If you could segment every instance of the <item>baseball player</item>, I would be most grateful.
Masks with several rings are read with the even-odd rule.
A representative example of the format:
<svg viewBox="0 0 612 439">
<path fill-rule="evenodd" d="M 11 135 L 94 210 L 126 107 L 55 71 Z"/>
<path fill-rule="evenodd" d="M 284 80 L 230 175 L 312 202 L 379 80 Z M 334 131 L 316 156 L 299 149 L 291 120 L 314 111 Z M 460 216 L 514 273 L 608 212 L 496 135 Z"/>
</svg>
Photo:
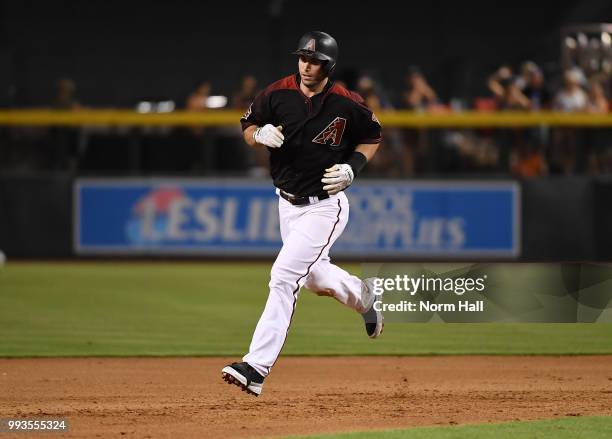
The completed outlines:
<svg viewBox="0 0 612 439">
<path fill-rule="evenodd" d="M 375 339 L 383 330 L 383 315 L 372 307 L 375 300 L 371 279 L 363 281 L 330 262 L 329 249 L 345 229 L 349 215 L 349 204 L 344 191 L 374 155 L 381 141 L 381 126 L 374 114 L 364 104 L 360 96 L 333 82 L 330 78 L 338 57 L 338 45 L 334 38 L 325 32 L 311 31 L 301 37 L 297 51 L 299 72 L 273 83 L 257 95 L 241 121 L 245 142 L 254 148 L 266 147 L 270 153 L 271 174 L 279 200 L 280 229 L 283 245 L 272 267 L 268 300 L 254 332 L 248 353 L 240 363 L 234 363 L 221 369 L 223 379 L 256 396 L 261 394 L 263 382 L 279 356 L 287 336 L 301 286 L 323 295 L 329 295 L 363 315 L 368 336 Z"/>
</svg>

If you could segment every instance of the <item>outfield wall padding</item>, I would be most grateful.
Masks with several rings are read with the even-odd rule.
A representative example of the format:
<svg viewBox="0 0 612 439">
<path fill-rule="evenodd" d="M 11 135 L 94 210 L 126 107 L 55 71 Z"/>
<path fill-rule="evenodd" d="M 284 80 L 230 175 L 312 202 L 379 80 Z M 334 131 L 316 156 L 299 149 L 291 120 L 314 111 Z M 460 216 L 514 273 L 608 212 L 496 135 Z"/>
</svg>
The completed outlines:
<svg viewBox="0 0 612 439">
<path fill-rule="evenodd" d="M 597 202 L 595 190 L 596 180 L 582 177 L 550 177 L 545 179 L 527 180 L 522 183 L 523 205 L 522 238 L 523 246 L 523 259 L 540 261 L 553 260 L 575 261 L 594 260 L 597 254 L 598 232 L 594 226 L 595 210 L 602 201 Z M 600 224 L 601 229 L 605 229 L 605 224 Z"/>
<path fill-rule="evenodd" d="M 44 176 L 28 175 L 16 175 L 10 176 L 0 175 L 0 248 L 8 257 L 29 258 L 64 258 L 72 255 L 71 240 L 72 214 L 72 177 L 63 175 L 48 175 Z"/>
</svg>

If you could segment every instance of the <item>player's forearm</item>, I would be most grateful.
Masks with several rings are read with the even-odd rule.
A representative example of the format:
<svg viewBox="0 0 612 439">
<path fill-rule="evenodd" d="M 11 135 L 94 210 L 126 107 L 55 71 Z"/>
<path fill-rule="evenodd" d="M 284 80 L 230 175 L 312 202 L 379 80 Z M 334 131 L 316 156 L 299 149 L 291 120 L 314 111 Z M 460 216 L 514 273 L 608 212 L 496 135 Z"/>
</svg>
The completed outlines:
<svg viewBox="0 0 612 439">
<path fill-rule="evenodd" d="M 255 132 L 258 127 L 257 125 L 252 125 L 248 127 L 243 131 L 243 136 L 246 143 L 251 147 L 261 146 L 255 141 L 253 136 Z"/>
<path fill-rule="evenodd" d="M 380 144 L 359 144 L 356 148 L 354 153 L 349 157 L 346 163 L 349 165 L 353 173 L 351 180 L 361 172 L 366 165 L 372 158 L 375 154 Z"/>
<path fill-rule="evenodd" d="M 376 144 L 361 144 L 356 147 L 355 151 L 360 153 L 364 155 L 366 157 L 367 161 L 370 161 L 376 153 L 378 149 L 380 144 L 378 143 Z"/>
</svg>

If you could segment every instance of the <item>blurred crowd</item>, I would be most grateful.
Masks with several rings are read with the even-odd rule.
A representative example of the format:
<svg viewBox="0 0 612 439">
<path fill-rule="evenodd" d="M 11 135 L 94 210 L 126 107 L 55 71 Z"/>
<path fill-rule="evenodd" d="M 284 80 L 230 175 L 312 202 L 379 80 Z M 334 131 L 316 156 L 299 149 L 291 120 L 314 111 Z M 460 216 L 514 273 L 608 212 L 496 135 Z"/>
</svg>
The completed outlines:
<svg viewBox="0 0 612 439">
<path fill-rule="evenodd" d="M 384 146 L 368 168 L 368 174 L 377 177 L 397 177 L 491 174 L 527 178 L 553 174 L 612 174 L 612 130 L 605 128 L 574 128 L 538 126 L 533 128 L 427 129 L 384 128 Z M 444 102 L 421 69 L 408 67 L 402 91 L 390 94 L 381 83 L 370 76 L 358 76 L 349 81 L 339 76 L 337 81 L 360 94 L 368 106 L 378 113 L 400 109 L 420 112 L 441 113 L 471 109 L 478 112 L 555 110 L 565 112 L 608 113 L 610 108 L 611 75 L 593 74 L 587 75 L 578 67 L 567 69 L 555 78 L 547 78 L 541 67 L 529 60 L 518 66 L 503 65 L 491 72 L 485 84 L 486 94 L 468 103 L 454 99 Z M 159 172 L 204 174 L 227 173 L 258 175 L 267 175 L 267 152 L 263 150 L 249 150 L 242 141 L 239 127 L 196 127 L 150 130 L 137 135 L 129 131 L 132 140 L 122 142 L 132 148 L 131 161 L 124 169 L 136 166 L 149 172 Z M 103 133 L 80 130 L 55 129 L 47 132 L 59 144 L 48 160 L 55 169 L 113 171 L 111 162 L 106 166 L 98 161 L 118 160 L 116 156 L 92 152 Z M 254 76 L 246 75 L 230 97 L 214 94 L 214 86 L 208 81 L 199 81 L 177 107 L 196 112 L 211 111 L 221 108 L 245 111 L 262 86 Z M 65 78 L 58 81 L 54 108 L 77 111 L 83 107 L 79 100 L 75 81 Z M 165 143 L 158 138 L 166 136 L 171 147 L 168 151 L 155 153 L 155 147 L 141 146 L 155 143 L 160 151 Z M 159 111 L 174 111 L 175 103 L 158 104 Z M 109 133 L 116 143 L 119 133 Z M 17 133 L 17 140 L 24 140 L 24 133 Z M 152 109 L 148 103 L 143 108 Z"/>
<path fill-rule="evenodd" d="M 612 174 L 612 130 L 597 128 L 554 128 L 541 126 L 533 128 L 492 129 L 407 129 L 385 128 L 384 133 L 384 144 L 368 172 L 375 176 L 408 177 L 412 176 L 453 173 L 508 174 L 523 178 L 555 174 Z M 360 94 L 368 106 L 378 113 L 398 109 L 435 113 L 457 111 L 467 107 L 479 112 L 552 110 L 566 112 L 609 113 L 610 107 L 611 76 L 599 74 L 588 76 L 577 66 L 563 72 L 560 78 L 547 80 L 541 67 L 532 61 L 525 61 L 515 70 L 511 65 L 503 65 L 490 74 L 486 82 L 487 95 L 477 98 L 469 105 L 451 99 L 448 103 L 442 101 L 423 71 L 414 65 L 407 70 L 403 90 L 394 96 L 370 76 L 361 76 L 351 83 L 340 77 L 337 81 Z M 231 100 L 230 107 L 244 112 L 260 88 L 254 76 L 246 76 Z M 207 110 L 204 102 L 210 97 L 211 87 L 207 82 L 204 87 L 197 88 L 187 99 L 186 109 L 196 111 Z M 255 152 L 250 160 L 252 173 L 265 174 L 266 156 Z"/>
</svg>

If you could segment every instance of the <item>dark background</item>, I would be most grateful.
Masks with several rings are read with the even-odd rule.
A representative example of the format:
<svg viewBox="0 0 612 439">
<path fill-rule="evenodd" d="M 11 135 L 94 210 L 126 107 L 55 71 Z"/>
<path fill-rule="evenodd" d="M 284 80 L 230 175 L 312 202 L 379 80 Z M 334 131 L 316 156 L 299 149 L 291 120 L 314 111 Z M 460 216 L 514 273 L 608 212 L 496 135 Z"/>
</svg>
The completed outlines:
<svg viewBox="0 0 612 439">
<path fill-rule="evenodd" d="M 357 70 L 371 74 L 392 95 L 403 88 L 403 78 L 409 65 L 420 65 L 443 100 L 457 97 L 466 99 L 486 93 L 484 80 L 502 61 L 517 65 L 528 58 L 542 65 L 549 78 L 557 75 L 561 27 L 568 24 L 612 21 L 612 2 L 604 0 L 562 2 L 510 1 L 439 1 L 416 2 L 296 1 L 291 0 L 212 2 L 188 0 L 165 1 L 73 0 L 55 1 L 1 0 L 0 8 L 0 106 L 38 106 L 52 103 L 57 78 L 70 77 L 76 80 L 82 104 L 94 106 L 132 106 L 142 98 L 171 98 L 181 104 L 196 82 L 205 79 L 212 81 L 214 94 L 232 95 L 243 75 L 251 73 L 259 79 L 262 86 L 294 70 L 294 58 L 288 55 L 303 32 L 313 29 L 324 30 L 336 37 L 340 45 L 338 75 L 350 81 Z"/>
<path fill-rule="evenodd" d="M 510 2 L 441 1 L 415 2 L 296 1 L 284 0 L 229 2 L 179 1 L 65 1 L 0 0 L 0 107 L 52 106 L 58 79 L 66 77 L 76 80 L 78 101 L 89 107 L 132 107 L 142 99 L 174 99 L 182 107 L 186 97 L 202 79 L 212 82 L 212 93 L 231 96 L 245 74 L 257 76 L 260 87 L 294 71 L 296 59 L 291 54 L 300 35 L 312 29 L 329 31 L 341 44 L 337 75 L 351 86 L 360 73 L 371 75 L 383 88 L 378 91 L 387 97 L 399 97 L 409 66 L 420 66 L 444 103 L 455 97 L 469 102 L 475 96 L 489 96 L 485 79 L 504 62 L 516 70 L 524 60 L 533 60 L 543 68 L 548 87 L 558 90 L 561 32 L 563 25 L 612 22 L 612 2 L 604 0 L 561 2 L 514 1 Z M 169 135 L 134 129 L 119 133 L 88 133 L 86 149 L 83 133 L 73 129 L 39 128 L 28 130 L 1 127 L 0 132 L 0 247 L 11 257 L 36 258 L 72 257 L 72 184 L 79 175 L 211 175 L 226 170 L 202 151 L 228 151 L 233 165 L 239 155 L 210 128 L 204 143 L 188 142 L 184 130 L 175 130 Z M 606 175 L 593 177 L 584 175 L 548 176 L 522 181 L 522 260 L 575 261 L 612 260 L 612 180 Z M 465 172 L 469 178 L 511 177 L 507 169 L 494 169 L 491 175 L 458 167 L 451 176 L 446 168 L 415 175 L 419 177 L 454 178 Z M 598 142 L 592 129 L 578 148 L 606 146 L 611 134 L 603 131 Z M 430 148 L 435 157 L 450 157 L 447 150 Z M 215 169 L 193 166 L 194 157 L 209 166 L 214 163 Z M 510 146 L 501 141 L 499 151 L 508 153 Z"/>
</svg>

